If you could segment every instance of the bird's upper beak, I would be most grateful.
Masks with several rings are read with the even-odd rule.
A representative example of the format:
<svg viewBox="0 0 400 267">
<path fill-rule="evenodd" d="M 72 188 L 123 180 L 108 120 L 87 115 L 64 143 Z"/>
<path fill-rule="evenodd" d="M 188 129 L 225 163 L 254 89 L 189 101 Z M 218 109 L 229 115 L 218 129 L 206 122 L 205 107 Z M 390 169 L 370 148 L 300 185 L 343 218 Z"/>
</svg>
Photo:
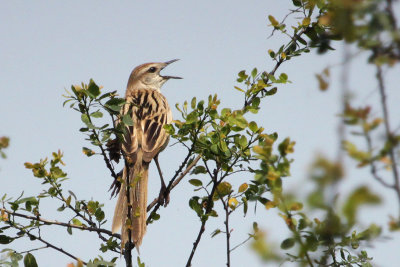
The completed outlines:
<svg viewBox="0 0 400 267">
<path fill-rule="evenodd" d="M 161 69 L 163 69 L 170 64 L 179 60 L 180 59 L 175 59 L 171 60 L 163 63 L 165 64 L 163 68 Z M 163 78 L 168 79 L 182 79 L 181 77 L 173 76 L 162 76 Z"/>
</svg>

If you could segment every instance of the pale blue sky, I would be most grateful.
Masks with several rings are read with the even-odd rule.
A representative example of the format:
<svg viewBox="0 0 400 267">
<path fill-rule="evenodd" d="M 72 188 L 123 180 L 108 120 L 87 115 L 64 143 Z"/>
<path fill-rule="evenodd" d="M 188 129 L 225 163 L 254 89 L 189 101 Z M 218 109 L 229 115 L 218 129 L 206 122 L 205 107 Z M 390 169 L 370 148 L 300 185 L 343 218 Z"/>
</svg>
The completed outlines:
<svg viewBox="0 0 400 267">
<path fill-rule="evenodd" d="M 288 39 L 278 35 L 267 40 L 271 30 L 266 19 L 270 13 L 281 19 L 286 13 L 291 1 L 274 0 L 262 1 L 183 1 L 67 1 L 1 1 L 0 6 L 0 90 L 3 102 L 0 106 L 0 135 L 11 136 L 11 147 L 7 150 L 8 160 L 0 162 L 0 196 L 5 192 L 16 197 L 24 190 L 26 196 L 40 192 L 40 183 L 22 166 L 25 161 L 36 161 L 61 148 L 65 155 L 66 169 L 70 180 L 64 184 L 81 198 L 88 199 L 93 198 L 104 203 L 107 216 L 111 219 L 115 203 L 106 192 L 112 180 L 100 157 L 86 158 L 81 151 L 82 146 L 87 146 L 78 130 L 81 126 L 79 114 L 62 106 L 64 89 L 92 78 L 106 90 L 116 90 L 123 95 L 129 74 L 136 65 L 151 61 L 164 61 L 176 58 L 182 59 L 169 66 L 165 73 L 183 77 L 183 80 L 169 81 L 162 89 L 171 105 L 195 97 L 206 98 L 209 94 L 217 92 L 225 106 L 240 107 L 243 103 L 239 93 L 233 89 L 237 73 L 243 69 L 271 70 L 273 63 L 267 54 L 269 48 L 276 49 Z M 278 72 L 286 72 L 293 83 L 280 87 L 277 95 L 264 100 L 259 118 L 267 132 L 279 132 L 280 139 L 289 136 L 297 142 L 291 178 L 287 178 L 289 187 L 305 193 L 311 188 L 301 182 L 312 160 L 318 151 L 334 158 L 338 143 L 336 135 L 339 94 L 339 68 L 333 71 L 332 89 L 324 93 L 319 92 L 314 74 L 329 64 L 339 63 L 342 57 L 341 44 L 335 44 L 338 50 L 327 56 L 305 55 L 283 65 Z M 188 257 L 199 226 L 196 216 L 187 205 L 193 189 L 185 180 L 173 191 L 169 208 L 161 210 L 161 221 L 149 226 L 141 250 L 141 257 L 147 266 L 184 266 Z M 257 220 L 272 240 L 283 240 L 287 235 L 282 222 L 275 212 L 258 209 L 256 217 L 251 211 L 244 220 L 240 213 L 232 224 L 233 230 L 232 245 L 237 244 L 246 238 L 253 221 Z M 71 238 L 64 228 L 48 232 L 43 230 L 43 236 L 86 260 L 99 254 L 96 234 L 75 232 Z M 193 262 L 193 266 L 223 266 L 225 262 L 225 241 L 222 235 L 210 240 L 210 234 L 217 226 L 222 227 L 222 218 L 209 224 Z M 373 69 L 364 64 L 366 57 L 362 57 L 352 65 L 351 87 L 356 89 L 359 103 L 373 102 L 377 95 Z M 400 237 L 394 234 L 395 240 L 378 242 L 370 253 L 381 266 L 397 266 Z M 383 225 L 397 210 L 394 195 L 387 192 L 385 208 L 371 209 L 361 215 L 365 224 L 375 221 Z M 174 146 L 169 148 L 159 157 L 166 177 L 171 177 L 183 156 L 181 148 Z M 247 245 L 232 252 L 232 266 L 264 266 Z M 40 266 L 64 266 L 72 260 L 51 249 L 34 252 Z M 369 179 L 368 172 L 353 172 L 354 164 L 349 161 L 348 180 L 340 189 L 348 193 L 350 186 Z M 390 107 L 394 108 L 400 99 L 398 75 L 390 75 L 388 91 Z M 159 178 L 153 165 L 150 171 L 150 200 L 159 193 Z M 20 241 L 10 244 L 21 250 L 39 246 L 26 241 Z M 51 203 L 42 208 L 42 217 L 63 219 L 58 213 L 45 210 Z M 399 113 L 392 115 L 394 127 L 399 125 Z M 371 183 L 377 192 L 385 192 L 377 183 Z M 240 184 L 242 178 L 238 177 L 232 184 Z M 399 67 L 389 73 L 399 73 Z M 174 110 L 175 118 L 180 115 Z"/>
</svg>

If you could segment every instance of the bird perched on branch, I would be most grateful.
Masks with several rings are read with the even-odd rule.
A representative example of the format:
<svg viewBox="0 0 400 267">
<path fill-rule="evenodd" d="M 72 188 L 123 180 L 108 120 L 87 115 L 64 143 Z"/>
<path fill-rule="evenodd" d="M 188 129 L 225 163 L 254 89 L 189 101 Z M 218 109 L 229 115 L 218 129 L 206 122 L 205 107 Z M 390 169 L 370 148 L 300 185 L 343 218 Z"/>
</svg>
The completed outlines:
<svg viewBox="0 0 400 267">
<path fill-rule="evenodd" d="M 112 225 L 112 232 L 115 233 L 122 227 L 121 232 L 121 244 L 122 248 L 129 239 L 128 233 L 130 229 L 131 236 L 131 240 L 137 248 L 141 245 L 143 237 L 146 231 L 147 207 L 147 197 L 148 171 L 150 162 L 154 159 L 160 172 L 161 184 L 161 188 L 159 200 L 167 204 L 169 200 L 164 198 L 164 193 L 166 189 L 165 183 L 162 177 L 158 162 L 158 155 L 167 145 L 170 137 L 162 127 L 172 121 L 172 113 L 166 98 L 161 94 L 160 90 L 163 84 L 170 79 L 181 79 L 180 77 L 170 76 L 161 76 L 160 71 L 178 59 L 161 63 L 148 63 L 140 65 L 133 70 L 129 78 L 125 96 L 126 102 L 120 115 L 130 114 L 133 122 L 133 126 L 128 126 L 122 142 L 122 150 L 125 156 L 125 166 L 122 176 L 122 183 L 114 214 Z M 128 215 L 128 203 L 132 207 Z M 127 190 L 129 187 L 129 195 Z"/>
</svg>

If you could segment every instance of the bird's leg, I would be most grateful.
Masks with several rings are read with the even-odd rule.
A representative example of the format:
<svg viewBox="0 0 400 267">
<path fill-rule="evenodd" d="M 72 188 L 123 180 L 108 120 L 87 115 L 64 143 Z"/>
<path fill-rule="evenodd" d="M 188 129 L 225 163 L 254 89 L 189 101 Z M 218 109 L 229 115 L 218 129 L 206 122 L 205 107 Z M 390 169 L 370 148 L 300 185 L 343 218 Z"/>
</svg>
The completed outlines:
<svg viewBox="0 0 400 267">
<path fill-rule="evenodd" d="M 169 193 L 167 190 L 166 184 L 165 184 L 160 166 L 158 160 L 158 156 L 157 154 L 154 158 L 159 174 L 161 181 L 161 189 L 159 194 L 158 203 L 159 201 L 160 205 L 164 205 L 166 207 L 168 204 L 170 199 L 169 194 Z"/>
<path fill-rule="evenodd" d="M 110 191 L 112 190 L 111 194 L 111 198 L 118 195 L 119 192 L 121 187 L 121 183 L 119 179 L 118 178 L 123 177 L 122 176 L 123 174 L 123 170 L 121 170 L 117 175 L 118 179 L 114 179 L 114 180 L 110 187 L 108 191 Z"/>
</svg>

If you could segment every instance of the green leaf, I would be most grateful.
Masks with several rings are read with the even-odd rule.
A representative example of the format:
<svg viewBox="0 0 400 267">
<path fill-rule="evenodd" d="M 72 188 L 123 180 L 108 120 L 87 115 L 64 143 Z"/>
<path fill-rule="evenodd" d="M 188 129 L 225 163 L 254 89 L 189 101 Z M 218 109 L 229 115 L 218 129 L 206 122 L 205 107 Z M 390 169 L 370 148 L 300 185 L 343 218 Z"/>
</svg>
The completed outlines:
<svg viewBox="0 0 400 267">
<path fill-rule="evenodd" d="M 343 207 L 343 211 L 350 225 L 353 225 L 356 221 L 357 211 L 358 213 L 360 205 L 365 205 L 369 204 L 370 205 L 379 204 L 381 201 L 380 197 L 376 194 L 370 191 L 369 187 L 365 186 L 362 186 L 353 191 L 353 192 L 348 198 Z"/>
<path fill-rule="evenodd" d="M 253 228 L 254 232 L 258 232 L 259 231 L 258 224 L 257 222 L 253 222 Z"/>
<path fill-rule="evenodd" d="M 242 149 L 246 148 L 248 144 L 248 142 L 246 136 L 242 135 L 239 140 L 239 143 Z"/>
<path fill-rule="evenodd" d="M 191 101 L 191 108 L 194 109 L 195 109 L 196 105 L 196 97 L 193 97 Z"/>
<path fill-rule="evenodd" d="M 24 266 L 27 267 L 38 267 L 35 257 L 30 253 L 27 253 L 24 258 Z"/>
<path fill-rule="evenodd" d="M 201 183 L 203 182 L 197 179 L 191 179 L 190 178 L 189 183 L 197 187 L 204 185 Z"/>
<path fill-rule="evenodd" d="M 198 115 L 196 111 L 192 111 L 194 112 L 189 113 L 186 119 L 186 123 L 190 124 L 197 121 L 198 119 Z"/>
<path fill-rule="evenodd" d="M 139 256 L 137 256 L 137 259 L 138 267 L 145 267 L 145 264 L 142 262 L 141 261 Z"/>
<path fill-rule="evenodd" d="M 125 114 L 122 118 L 123 123 L 128 126 L 133 126 L 134 122 L 133 121 L 130 114 Z"/>
<path fill-rule="evenodd" d="M 95 98 L 100 95 L 100 89 L 98 85 L 97 87 L 97 84 L 91 79 L 89 83 L 88 88 L 89 96 L 91 96 L 91 98 Z"/>
<path fill-rule="evenodd" d="M 88 115 L 86 114 L 82 114 L 81 117 L 82 123 L 83 121 L 85 125 L 90 129 L 95 129 L 95 127 L 90 121 L 90 119 Z"/>
<path fill-rule="evenodd" d="M 19 200 L 15 202 L 15 203 L 19 204 L 27 202 L 31 202 L 31 204 L 38 204 L 38 200 L 34 197 L 28 197 L 20 199 Z"/>
<path fill-rule="evenodd" d="M 150 219 L 155 221 L 160 219 L 160 215 L 157 213 L 153 213 L 151 217 L 152 218 Z"/>
<path fill-rule="evenodd" d="M 211 235 L 212 238 L 221 233 L 222 231 L 220 229 L 216 229 Z"/>
<path fill-rule="evenodd" d="M 225 181 L 222 181 L 217 187 L 213 197 L 214 200 L 217 200 L 231 193 L 232 189 L 232 185 L 229 183 Z"/>
<path fill-rule="evenodd" d="M 207 173 L 207 171 L 205 167 L 203 166 L 197 166 L 192 170 L 191 174 Z"/>
<path fill-rule="evenodd" d="M 199 201 L 199 197 L 195 196 L 193 197 L 189 200 L 189 204 L 190 208 L 194 210 L 199 217 L 200 217 L 204 214 L 203 213 L 202 207 L 198 201 Z"/>
<path fill-rule="evenodd" d="M 241 92 L 246 92 L 244 90 L 236 86 L 234 86 L 235 89 Z"/>
<path fill-rule="evenodd" d="M 269 15 L 268 18 L 271 23 L 272 26 L 276 27 L 280 24 L 279 23 L 272 15 Z"/>
<path fill-rule="evenodd" d="M 219 153 L 218 146 L 215 144 L 213 144 L 213 146 L 212 144 L 210 148 L 211 152 L 213 152 L 214 154 L 218 154 Z"/>
<path fill-rule="evenodd" d="M 90 120 L 88 115 L 86 114 L 82 114 L 81 117 L 82 122 L 84 122 L 86 124 L 90 123 Z"/>
<path fill-rule="evenodd" d="M 282 242 L 280 246 L 281 248 L 287 250 L 285 249 L 289 249 L 293 247 L 295 243 L 295 240 L 292 238 L 288 238 L 286 239 Z"/>
<path fill-rule="evenodd" d="M 103 113 L 99 111 L 98 111 L 91 113 L 90 116 L 95 118 L 99 118 L 103 117 Z"/>
<path fill-rule="evenodd" d="M 77 226 L 82 226 L 82 223 L 79 219 L 75 218 L 73 220 L 72 218 L 72 223 Z"/>
<path fill-rule="evenodd" d="M 234 119 L 235 124 L 239 127 L 243 129 L 247 127 L 248 123 L 246 119 L 241 115 L 237 115 Z"/>
<path fill-rule="evenodd" d="M 288 75 L 285 73 L 281 73 L 279 77 L 279 80 L 282 82 L 286 82 L 288 79 Z"/>
<path fill-rule="evenodd" d="M 120 111 L 120 110 L 122 106 L 126 102 L 125 99 L 121 98 L 113 98 L 109 100 L 103 105 L 106 107 L 114 111 Z"/>
<path fill-rule="evenodd" d="M 250 125 L 248 126 L 250 130 L 254 133 L 256 133 L 258 130 L 259 129 L 256 122 L 252 121 L 248 124 Z"/>
<path fill-rule="evenodd" d="M 243 203 L 243 210 L 245 216 L 247 214 L 248 206 L 248 202 L 246 197 L 242 197 L 241 199 Z"/>
<path fill-rule="evenodd" d="M 8 236 L 4 235 L 0 235 L 0 244 L 7 244 L 11 243 L 14 239 Z"/>
<path fill-rule="evenodd" d="M 103 221 L 105 217 L 105 213 L 99 208 L 98 208 L 95 213 L 96 220 L 99 222 Z"/>
<path fill-rule="evenodd" d="M 271 89 L 267 91 L 266 90 L 266 95 L 270 96 L 276 94 L 277 90 L 277 87 L 275 87 Z"/>
<path fill-rule="evenodd" d="M 256 77 L 257 73 L 258 73 L 257 68 L 254 68 L 251 73 L 251 75 L 254 79 Z"/>
<path fill-rule="evenodd" d="M 83 146 L 82 151 L 85 155 L 89 157 L 93 155 L 95 155 L 95 151 L 92 150 L 86 147 L 84 147 Z"/>
</svg>

